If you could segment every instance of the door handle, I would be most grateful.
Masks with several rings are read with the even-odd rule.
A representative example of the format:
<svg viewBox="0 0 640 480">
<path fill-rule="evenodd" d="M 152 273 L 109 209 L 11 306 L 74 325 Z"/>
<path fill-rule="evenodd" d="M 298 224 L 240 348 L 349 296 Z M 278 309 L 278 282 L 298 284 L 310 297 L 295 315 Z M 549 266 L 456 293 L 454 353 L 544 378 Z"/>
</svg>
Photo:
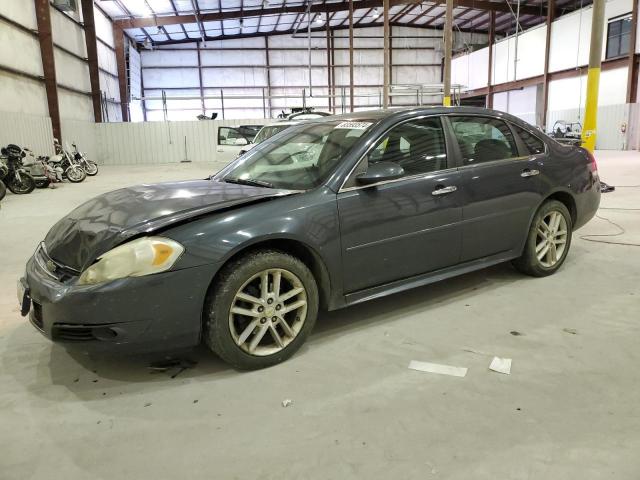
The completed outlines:
<svg viewBox="0 0 640 480">
<path fill-rule="evenodd" d="M 525 178 L 534 176 L 539 175 L 540 171 L 536 169 L 526 169 L 521 172 L 520 176 Z"/>
<path fill-rule="evenodd" d="M 452 186 L 444 187 L 440 186 L 442 187 L 436 188 L 433 192 L 432 190 L 432 195 L 436 196 L 441 195 L 443 195 L 454 192 L 457 190 L 457 186 Z"/>
</svg>

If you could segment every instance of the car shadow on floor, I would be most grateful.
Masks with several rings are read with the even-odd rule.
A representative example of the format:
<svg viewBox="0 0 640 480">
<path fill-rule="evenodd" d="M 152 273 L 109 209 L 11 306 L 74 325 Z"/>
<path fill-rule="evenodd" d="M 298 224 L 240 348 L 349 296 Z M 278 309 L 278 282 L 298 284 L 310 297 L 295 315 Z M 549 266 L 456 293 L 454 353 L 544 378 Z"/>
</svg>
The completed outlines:
<svg viewBox="0 0 640 480">
<path fill-rule="evenodd" d="M 39 395 L 53 400 L 59 397 L 47 386 L 63 386 L 76 396 L 87 400 L 98 399 L 102 395 L 114 393 L 132 394 L 157 388 L 178 387 L 192 380 L 216 381 L 222 378 L 244 374 L 229 366 L 202 346 L 187 351 L 159 354 L 149 354 L 136 356 L 88 355 L 53 344 L 44 348 L 38 343 L 36 382 L 27 386 Z M 472 295 L 481 295 L 502 285 L 529 280 L 505 264 L 482 270 L 332 312 L 322 312 L 308 342 L 288 363 L 304 356 L 306 352 L 353 330 L 366 329 L 377 324 L 399 320 L 408 315 L 423 312 L 440 305 L 452 303 Z M 149 367 L 167 360 L 183 361 L 182 365 L 171 366 L 165 371 Z M 26 323 L 22 328 L 33 328 Z"/>
</svg>

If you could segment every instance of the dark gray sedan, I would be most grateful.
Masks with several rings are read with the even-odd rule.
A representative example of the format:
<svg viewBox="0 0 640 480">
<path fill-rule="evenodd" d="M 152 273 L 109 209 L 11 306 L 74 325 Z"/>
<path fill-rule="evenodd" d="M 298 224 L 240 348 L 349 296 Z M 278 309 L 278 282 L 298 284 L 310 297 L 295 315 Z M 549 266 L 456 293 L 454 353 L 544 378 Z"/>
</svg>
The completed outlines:
<svg viewBox="0 0 640 480">
<path fill-rule="evenodd" d="M 27 264 L 26 273 L 18 285 L 22 311 L 45 336 L 68 345 L 127 351 L 182 348 L 204 342 L 221 357 L 238 368 L 261 368 L 290 358 L 310 334 L 320 309 L 333 310 L 509 260 L 526 275 L 543 276 L 556 272 L 568 255 L 572 233 L 592 218 L 600 202 L 599 183 L 595 160 L 585 149 L 561 145 L 512 115 L 476 108 L 422 108 L 407 110 L 366 112 L 318 120 L 292 127 L 262 143 L 210 179 L 135 186 L 98 196 L 72 211 L 52 228 Z"/>
</svg>

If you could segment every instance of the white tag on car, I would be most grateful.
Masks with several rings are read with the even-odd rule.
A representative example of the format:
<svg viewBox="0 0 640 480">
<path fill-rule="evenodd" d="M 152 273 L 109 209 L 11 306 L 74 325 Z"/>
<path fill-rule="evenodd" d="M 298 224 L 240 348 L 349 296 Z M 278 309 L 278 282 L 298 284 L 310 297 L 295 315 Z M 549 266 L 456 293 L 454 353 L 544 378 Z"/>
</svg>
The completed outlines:
<svg viewBox="0 0 640 480">
<path fill-rule="evenodd" d="M 342 122 L 335 127 L 337 129 L 348 129 L 363 130 L 367 128 L 373 124 L 369 122 Z"/>
</svg>

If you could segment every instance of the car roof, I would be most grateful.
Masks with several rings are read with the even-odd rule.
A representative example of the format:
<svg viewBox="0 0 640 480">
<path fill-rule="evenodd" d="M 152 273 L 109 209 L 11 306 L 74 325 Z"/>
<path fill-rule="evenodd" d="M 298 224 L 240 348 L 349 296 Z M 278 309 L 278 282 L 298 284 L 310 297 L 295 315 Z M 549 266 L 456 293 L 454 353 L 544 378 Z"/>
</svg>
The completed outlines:
<svg viewBox="0 0 640 480">
<path fill-rule="evenodd" d="M 368 121 L 376 123 L 385 119 L 393 117 L 403 117 L 424 115 L 445 114 L 478 115 L 485 115 L 507 119 L 515 123 L 532 128 L 536 127 L 531 125 L 517 117 L 508 113 L 481 107 L 463 106 L 446 107 L 442 106 L 424 106 L 422 107 L 403 107 L 352 112 L 325 117 L 308 121 L 313 122 L 327 122 L 339 120 L 348 121 Z"/>
</svg>

